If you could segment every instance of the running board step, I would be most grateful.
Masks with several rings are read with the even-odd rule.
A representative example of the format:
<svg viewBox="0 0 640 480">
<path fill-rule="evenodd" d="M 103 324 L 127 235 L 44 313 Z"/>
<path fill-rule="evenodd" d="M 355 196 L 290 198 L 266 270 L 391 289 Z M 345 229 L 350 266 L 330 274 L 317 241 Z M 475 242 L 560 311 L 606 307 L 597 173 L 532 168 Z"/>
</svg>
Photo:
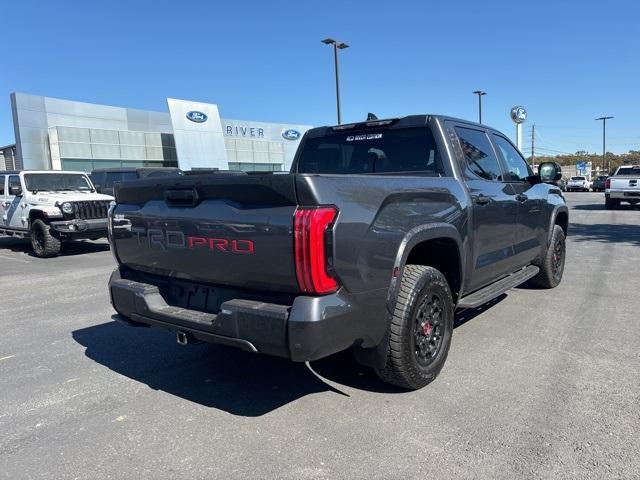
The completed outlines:
<svg viewBox="0 0 640 480">
<path fill-rule="evenodd" d="M 481 289 L 471 294 L 460 299 L 457 306 L 459 308 L 475 308 L 491 300 L 512 288 L 521 284 L 538 274 L 540 269 L 536 266 L 531 265 Z"/>
</svg>

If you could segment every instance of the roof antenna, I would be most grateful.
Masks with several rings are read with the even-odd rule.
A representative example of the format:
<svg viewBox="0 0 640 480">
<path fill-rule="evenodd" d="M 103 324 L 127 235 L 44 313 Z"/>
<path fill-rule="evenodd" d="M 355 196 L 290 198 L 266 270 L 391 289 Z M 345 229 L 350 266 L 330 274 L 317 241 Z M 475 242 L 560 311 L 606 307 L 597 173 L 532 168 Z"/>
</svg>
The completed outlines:
<svg viewBox="0 0 640 480">
<path fill-rule="evenodd" d="M 374 114 L 370 112 L 367 115 L 367 121 L 373 121 L 378 120 L 378 117 Z"/>
</svg>

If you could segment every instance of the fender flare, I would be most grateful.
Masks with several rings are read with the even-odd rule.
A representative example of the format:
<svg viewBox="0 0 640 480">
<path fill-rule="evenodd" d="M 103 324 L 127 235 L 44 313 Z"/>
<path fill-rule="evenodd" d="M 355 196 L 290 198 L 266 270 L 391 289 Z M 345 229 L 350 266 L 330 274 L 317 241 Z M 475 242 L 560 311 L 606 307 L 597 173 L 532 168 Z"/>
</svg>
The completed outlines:
<svg viewBox="0 0 640 480">
<path fill-rule="evenodd" d="M 452 224 L 436 222 L 416 227 L 408 231 L 399 246 L 393 270 L 398 275 L 393 275 L 387 296 L 387 307 L 389 318 L 392 315 L 403 269 L 410 252 L 418 243 L 439 238 L 445 238 L 453 240 L 457 246 L 460 263 L 460 282 L 462 287 L 464 280 L 464 260 L 460 233 Z M 359 363 L 374 368 L 384 368 L 388 351 L 388 344 L 389 328 L 386 332 L 381 342 L 373 348 L 361 349 L 355 349 L 356 358 Z"/>
<path fill-rule="evenodd" d="M 47 219 L 47 215 L 46 215 L 44 210 L 38 206 L 32 206 L 29 210 L 27 215 L 28 221 L 28 229 L 29 227 L 30 229 L 33 218 L 38 219 L 46 220 Z"/>
<path fill-rule="evenodd" d="M 399 280 L 402 275 L 402 271 L 406 262 L 410 252 L 416 245 L 425 241 L 441 238 L 446 238 L 454 241 L 458 250 L 460 285 L 464 285 L 464 280 L 465 270 L 463 266 L 464 260 L 462 253 L 462 240 L 458 230 L 453 224 L 439 222 L 416 226 L 408 232 L 400 243 L 394 264 L 393 270 L 398 275 L 393 275 L 391 281 L 387 296 L 387 310 L 392 313 L 395 306 L 396 295 L 400 284 Z"/>
<path fill-rule="evenodd" d="M 564 204 L 559 205 L 555 205 L 552 211 L 550 216 L 549 221 L 547 232 L 547 248 L 551 241 L 553 230 L 554 225 L 556 224 L 556 220 L 559 213 L 567 213 L 567 235 L 568 231 L 569 221 L 568 223 L 569 215 L 569 211 L 568 207 Z"/>
</svg>

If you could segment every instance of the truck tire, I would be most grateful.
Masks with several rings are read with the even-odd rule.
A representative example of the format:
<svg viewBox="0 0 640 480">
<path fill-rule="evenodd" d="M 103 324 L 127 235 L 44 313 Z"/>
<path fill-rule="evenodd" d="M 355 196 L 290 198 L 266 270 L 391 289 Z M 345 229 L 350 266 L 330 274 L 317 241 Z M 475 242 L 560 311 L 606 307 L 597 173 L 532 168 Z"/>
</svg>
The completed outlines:
<svg viewBox="0 0 640 480">
<path fill-rule="evenodd" d="M 564 269 L 566 253 L 566 244 L 564 230 L 558 225 L 554 225 L 550 245 L 540 266 L 540 272 L 530 280 L 531 284 L 537 287 L 544 288 L 554 288 L 561 282 Z"/>
<path fill-rule="evenodd" d="M 40 258 L 53 257 L 59 255 L 61 248 L 61 241 L 50 233 L 50 226 L 41 220 L 38 219 L 32 222 L 30 232 L 32 248 L 35 255 Z"/>
<path fill-rule="evenodd" d="M 405 265 L 402 277 L 395 308 L 390 324 L 389 330 L 386 363 L 382 369 L 376 369 L 376 373 L 385 382 L 407 389 L 416 390 L 425 386 L 435 379 L 446 361 L 452 338 L 454 318 L 454 307 L 452 295 L 447 281 L 443 274 L 435 268 L 419 265 Z"/>
<path fill-rule="evenodd" d="M 616 209 L 620 207 L 620 200 L 618 199 L 611 199 L 607 194 L 605 197 L 605 209 Z"/>
</svg>

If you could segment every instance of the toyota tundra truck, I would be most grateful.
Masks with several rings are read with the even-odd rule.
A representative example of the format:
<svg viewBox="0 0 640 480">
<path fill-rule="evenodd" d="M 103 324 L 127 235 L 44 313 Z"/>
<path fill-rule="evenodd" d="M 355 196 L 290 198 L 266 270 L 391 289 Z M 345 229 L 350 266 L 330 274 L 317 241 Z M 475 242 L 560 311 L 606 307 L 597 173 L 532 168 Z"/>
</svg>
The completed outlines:
<svg viewBox="0 0 640 480">
<path fill-rule="evenodd" d="M 205 341 L 287 358 L 297 362 L 312 361 L 352 347 L 359 362 L 374 368 L 383 380 L 406 389 L 419 389 L 437 377 L 447 358 L 453 332 L 455 310 L 477 307 L 527 281 L 545 289 L 557 286 L 563 275 L 568 212 L 561 190 L 552 183 L 562 176 L 558 164 L 542 163 L 536 176 L 506 135 L 486 126 L 442 116 L 420 115 L 310 129 L 303 137 L 289 173 L 254 175 L 200 175 L 144 180 L 116 185 L 116 201 L 109 213 L 110 242 L 118 265 L 108 283 L 116 318 L 132 326 L 156 326 L 174 331 L 179 344 Z"/>
<path fill-rule="evenodd" d="M 619 208 L 621 202 L 627 202 L 633 206 L 640 202 L 640 166 L 623 165 L 619 167 L 613 176 L 608 178 L 605 182 L 605 209 L 614 209 Z"/>
</svg>

